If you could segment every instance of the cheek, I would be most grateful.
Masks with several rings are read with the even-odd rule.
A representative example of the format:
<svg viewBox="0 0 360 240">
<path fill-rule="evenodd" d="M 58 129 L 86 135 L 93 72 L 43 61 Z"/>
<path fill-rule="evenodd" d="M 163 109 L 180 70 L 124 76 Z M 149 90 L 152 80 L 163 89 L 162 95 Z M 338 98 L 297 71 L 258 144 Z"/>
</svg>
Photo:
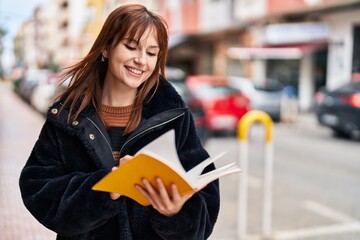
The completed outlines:
<svg viewBox="0 0 360 240">
<path fill-rule="evenodd" d="M 149 63 L 149 68 L 150 66 L 151 70 L 154 70 L 156 66 L 158 59 L 151 59 Z"/>
</svg>

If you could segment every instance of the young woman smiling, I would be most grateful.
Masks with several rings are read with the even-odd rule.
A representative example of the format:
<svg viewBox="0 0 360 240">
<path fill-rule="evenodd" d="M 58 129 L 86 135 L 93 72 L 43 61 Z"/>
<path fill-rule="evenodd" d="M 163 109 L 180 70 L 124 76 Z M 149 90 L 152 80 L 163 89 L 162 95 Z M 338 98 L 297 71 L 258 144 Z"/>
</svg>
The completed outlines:
<svg viewBox="0 0 360 240">
<path fill-rule="evenodd" d="M 167 191 L 161 179 L 157 179 L 157 184 L 153 187 L 146 178 L 136 188 L 151 202 L 151 206 L 143 206 L 124 196 L 91 190 L 92 186 L 112 170 L 127 161 L 142 147 L 170 129 L 175 129 L 177 151 L 183 166 L 187 171 L 209 156 L 201 144 L 195 128 L 192 116 L 183 100 L 165 78 L 164 71 L 167 56 L 168 40 L 166 22 L 159 16 L 140 5 L 125 5 L 116 9 L 110 14 L 89 53 L 79 62 L 65 71 L 64 79 L 71 78 L 71 84 L 50 108 L 39 137 L 22 171 L 20 178 L 20 188 L 25 205 L 37 220 L 50 229 L 57 233 L 57 239 L 64 240 L 99 239 L 103 240 L 146 239 L 193 239 L 200 240 L 209 238 L 216 221 L 219 209 L 219 190 L 218 181 L 214 181 L 196 192 L 182 196 L 178 193 L 176 185 L 171 185 L 171 192 Z M 213 170 L 215 165 L 210 165 L 205 171 Z"/>
</svg>

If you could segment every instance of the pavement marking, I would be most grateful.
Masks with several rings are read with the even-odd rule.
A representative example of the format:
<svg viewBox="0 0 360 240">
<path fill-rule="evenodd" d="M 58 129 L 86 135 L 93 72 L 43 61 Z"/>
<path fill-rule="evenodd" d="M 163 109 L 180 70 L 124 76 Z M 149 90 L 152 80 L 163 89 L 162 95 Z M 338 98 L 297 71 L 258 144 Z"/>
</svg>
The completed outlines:
<svg viewBox="0 0 360 240">
<path fill-rule="evenodd" d="M 343 223 L 348 222 L 357 222 L 358 220 L 347 215 L 339 212 L 324 205 L 314 201 L 309 200 L 304 203 L 304 207 L 309 210 L 335 221 Z"/>
<path fill-rule="evenodd" d="M 310 238 L 329 235 L 332 236 L 336 234 L 341 234 L 355 232 L 360 232 L 360 221 L 345 214 L 339 212 L 326 206 L 314 201 L 309 200 L 304 202 L 304 206 L 305 208 L 318 214 L 334 221 L 339 222 L 339 224 L 309 228 L 292 230 L 286 231 L 281 231 L 274 233 L 273 237 L 277 240 L 298 239 Z"/>
<path fill-rule="evenodd" d="M 273 235 L 274 239 L 279 240 L 286 240 L 291 239 L 291 240 L 307 238 L 311 238 L 321 236 L 327 236 L 325 235 L 333 236 L 336 234 L 341 234 L 353 232 L 360 232 L 360 223 L 358 222 L 353 222 L 349 223 L 345 223 L 333 225 L 316 227 L 312 228 L 303 229 L 288 231 L 278 232 Z"/>
</svg>

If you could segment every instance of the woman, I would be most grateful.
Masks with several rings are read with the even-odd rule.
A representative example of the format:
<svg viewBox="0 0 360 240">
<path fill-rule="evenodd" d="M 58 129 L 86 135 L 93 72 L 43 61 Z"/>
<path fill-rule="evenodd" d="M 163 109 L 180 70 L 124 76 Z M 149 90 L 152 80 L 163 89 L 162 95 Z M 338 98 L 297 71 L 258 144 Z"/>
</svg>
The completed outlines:
<svg viewBox="0 0 360 240">
<path fill-rule="evenodd" d="M 218 181 L 214 181 L 195 193 L 180 196 L 174 184 L 168 193 L 161 180 L 157 178 L 157 186 L 152 186 L 146 179 L 142 180 L 143 187 L 136 186 L 138 190 L 151 202 L 151 206 L 145 207 L 126 197 L 113 193 L 91 191 L 92 186 L 112 170 L 127 161 L 142 147 L 170 129 L 175 129 L 177 149 L 184 168 L 188 170 L 209 156 L 200 143 L 191 114 L 182 99 L 170 84 L 163 78 L 167 52 L 168 39 L 166 25 L 163 19 L 140 5 L 125 5 L 114 10 L 109 16 L 88 55 L 80 62 L 68 69 L 64 77 L 71 77 L 72 83 L 59 99 L 50 109 L 38 140 L 20 176 L 20 187 L 25 206 L 44 225 L 57 233 L 57 239 L 99 239 L 103 240 L 120 239 L 207 239 L 212 232 L 219 210 L 219 194 Z M 213 164 L 204 171 L 215 169 Z"/>
</svg>

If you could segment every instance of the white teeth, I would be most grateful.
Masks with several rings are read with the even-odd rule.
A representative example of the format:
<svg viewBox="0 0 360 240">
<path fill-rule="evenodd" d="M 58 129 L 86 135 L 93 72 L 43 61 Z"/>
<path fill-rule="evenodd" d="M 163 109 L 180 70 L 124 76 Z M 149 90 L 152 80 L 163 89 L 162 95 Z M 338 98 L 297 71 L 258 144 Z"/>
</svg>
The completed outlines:
<svg viewBox="0 0 360 240">
<path fill-rule="evenodd" d="M 132 68 L 128 67 L 128 70 L 132 72 L 133 73 L 137 74 L 138 75 L 142 74 L 142 72 L 143 71 Z"/>
</svg>

